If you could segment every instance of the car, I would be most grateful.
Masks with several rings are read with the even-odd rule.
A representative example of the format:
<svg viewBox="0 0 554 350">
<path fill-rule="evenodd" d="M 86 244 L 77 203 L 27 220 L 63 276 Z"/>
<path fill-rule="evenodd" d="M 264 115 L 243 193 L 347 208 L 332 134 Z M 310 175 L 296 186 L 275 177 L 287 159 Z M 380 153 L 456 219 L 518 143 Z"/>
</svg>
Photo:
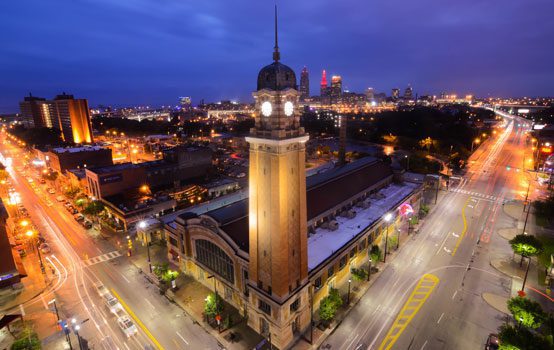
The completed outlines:
<svg viewBox="0 0 554 350">
<path fill-rule="evenodd" d="M 47 182 L 42 178 L 40 178 L 39 181 L 40 184 L 44 184 Z"/>
<path fill-rule="evenodd" d="M 56 193 L 54 189 L 52 188 L 47 188 L 47 192 L 50 194 L 55 194 Z"/>
<path fill-rule="evenodd" d="M 87 229 L 91 229 L 93 225 L 92 224 L 89 220 L 83 220 L 81 223 L 83 227 Z"/>
<path fill-rule="evenodd" d="M 65 200 L 65 198 L 64 197 L 60 195 L 61 196 L 57 196 L 56 199 L 58 202 L 64 202 Z"/>
<path fill-rule="evenodd" d="M 30 177 L 28 177 L 27 180 L 29 183 L 33 183 L 35 181 Z"/>
<path fill-rule="evenodd" d="M 115 298 L 111 293 L 107 293 L 103 296 L 105 304 L 108 308 L 110 312 L 117 315 L 119 312 L 123 310 L 123 309 L 120 303 L 117 298 Z"/>
<path fill-rule="evenodd" d="M 109 290 L 99 281 L 94 284 L 94 286 L 96 291 L 100 297 L 104 297 L 107 294 L 109 294 Z"/>
<path fill-rule="evenodd" d="M 72 207 L 71 210 L 69 210 L 70 213 L 74 215 L 78 213 L 78 210 L 76 208 Z"/>
<path fill-rule="evenodd" d="M 133 323 L 129 317 L 129 316 L 125 315 L 124 316 L 118 317 L 117 321 L 118 325 L 123 332 L 127 337 L 130 337 L 134 335 L 138 332 L 137 328 Z"/>
<path fill-rule="evenodd" d="M 487 340 L 485 347 L 485 350 L 495 350 L 499 349 L 499 339 L 497 334 L 491 333 L 490 333 Z"/>
<path fill-rule="evenodd" d="M 40 251 L 44 254 L 47 254 L 51 252 L 51 248 L 50 247 L 47 243 L 42 243 L 39 247 Z"/>
<path fill-rule="evenodd" d="M 74 215 L 73 216 L 76 221 L 81 221 L 85 219 L 83 215 L 80 213 L 78 213 Z"/>
</svg>

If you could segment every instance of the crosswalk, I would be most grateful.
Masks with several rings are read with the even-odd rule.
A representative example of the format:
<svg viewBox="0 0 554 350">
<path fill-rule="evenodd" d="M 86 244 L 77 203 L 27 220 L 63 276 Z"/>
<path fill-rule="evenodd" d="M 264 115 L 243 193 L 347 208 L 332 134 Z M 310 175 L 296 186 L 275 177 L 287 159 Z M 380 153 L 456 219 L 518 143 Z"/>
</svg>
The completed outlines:
<svg viewBox="0 0 554 350">
<path fill-rule="evenodd" d="M 108 253 L 91 258 L 83 261 L 84 265 L 89 266 L 114 259 L 119 257 L 123 255 L 120 252 L 116 250 Z"/>
<path fill-rule="evenodd" d="M 487 195 L 482 193 L 471 191 L 466 190 L 462 189 L 454 188 L 449 190 L 452 192 L 460 193 L 483 199 L 493 201 L 497 201 L 499 198 L 497 196 Z"/>
</svg>

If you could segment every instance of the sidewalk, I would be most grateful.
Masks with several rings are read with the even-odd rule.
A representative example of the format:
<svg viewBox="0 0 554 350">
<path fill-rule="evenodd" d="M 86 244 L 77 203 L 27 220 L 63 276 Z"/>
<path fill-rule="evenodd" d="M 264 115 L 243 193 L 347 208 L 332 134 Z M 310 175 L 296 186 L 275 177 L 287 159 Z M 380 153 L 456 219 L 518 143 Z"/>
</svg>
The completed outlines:
<svg viewBox="0 0 554 350">
<path fill-rule="evenodd" d="M 45 268 L 46 273 L 42 274 L 37 254 L 36 255 L 36 247 L 33 252 L 29 252 L 26 256 L 22 258 L 22 262 L 26 271 L 27 277 L 22 278 L 20 285 L 9 288 L 2 289 L 0 292 L 0 313 L 8 311 L 38 296 L 48 288 L 52 284 L 54 277 L 51 273 L 46 265 Z"/>
</svg>

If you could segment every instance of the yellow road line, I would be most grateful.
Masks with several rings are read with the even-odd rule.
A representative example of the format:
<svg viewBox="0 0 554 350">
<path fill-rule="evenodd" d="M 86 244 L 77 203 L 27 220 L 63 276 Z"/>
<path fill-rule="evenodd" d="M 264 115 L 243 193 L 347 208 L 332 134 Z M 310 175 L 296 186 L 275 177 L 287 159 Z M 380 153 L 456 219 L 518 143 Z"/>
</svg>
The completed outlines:
<svg viewBox="0 0 554 350">
<path fill-rule="evenodd" d="M 392 325 L 380 346 L 378 350 L 390 350 L 392 347 L 408 325 L 426 301 L 438 283 L 439 282 L 439 278 L 431 274 L 425 274 L 419 281 L 401 310 L 398 314 Z"/>
<path fill-rule="evenodd" d="M 163 350 L 165 349 L 161 346 L 161 345 L 154 337 L 151 333 L 130 308 L 121 298 L 114 289 L 111 289 L 112 293 L 119 301 L 123 307 L 127 312 L 142 329 L 157 347 L 158 349 Z"/>
<path fill-rule="evenodd" d="M 458 239 L 454 248 L 451 255 L 454 256 L 460 244 L 466 233 L 467 229 L 467 220 L 465 214 L 465 210 L 467 206 L 467 205 L 472 197 L 470 196 L 464 204 L 462 210 L 463 228 L 459 238 Z"/>
</svg>

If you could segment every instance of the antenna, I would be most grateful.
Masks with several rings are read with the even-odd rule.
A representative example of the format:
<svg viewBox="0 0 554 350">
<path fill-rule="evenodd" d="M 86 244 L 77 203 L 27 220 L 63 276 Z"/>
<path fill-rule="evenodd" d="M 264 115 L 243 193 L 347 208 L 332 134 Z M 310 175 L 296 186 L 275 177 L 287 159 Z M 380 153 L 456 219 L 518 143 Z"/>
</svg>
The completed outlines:
<svg viewBox="0 0 554 350">
<path fill-rule="evenodd" d="M 274 32 L 275 38 L 275 43 L 273 55 L 273 58 L 276 62 L 280 60 L 280 56 L 278 44 L 278 24 L 277 9 L 277 5 L 275 4 L 275 16 L 274 20 L 275 34 Z"/>
</svg>

